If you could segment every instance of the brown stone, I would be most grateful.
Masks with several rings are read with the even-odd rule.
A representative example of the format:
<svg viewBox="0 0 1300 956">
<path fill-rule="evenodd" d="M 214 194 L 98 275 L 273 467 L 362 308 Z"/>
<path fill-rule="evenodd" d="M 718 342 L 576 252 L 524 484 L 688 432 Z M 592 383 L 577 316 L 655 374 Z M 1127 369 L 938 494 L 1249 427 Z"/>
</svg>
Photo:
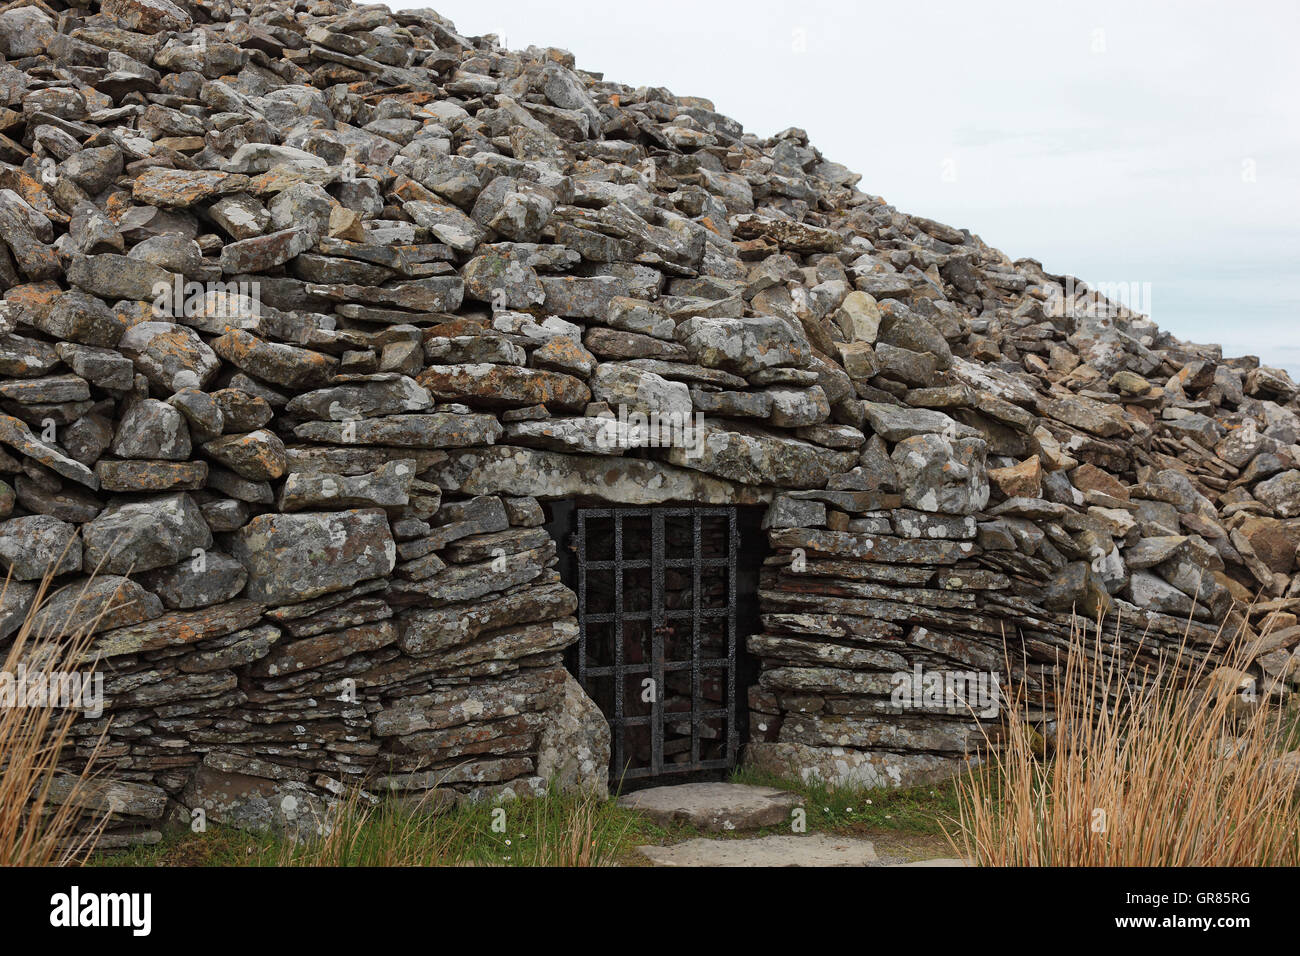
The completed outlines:
<svg viewBox="0 0 1300 956">
<path fill-rule="evenodd" d="M 448 400 L 466 400 L 488 407 L 512 407 L 542 405 L 559 410 L 578 411 L 592 398 L 589 389 L 582 381 L 567 374 L 512 366 L 479 364 L 432 366 L 421 373 L 416 380 L 436 397 Z"/>
<path fill-rule="evenodd" d="M 988 470 L 988 477 L 1007 498 L 1021 497 L 1038 498 L 1041 492 L 1041 465 L 1038 457 L 1034 456 L 1027 459 L 1018 465 Z"/>
<path fill-rule="evenodd" d="M 1080 465 L 1069 474 L 1073 485 L 1082 492 L 1097 491 L 1117 499 L 1126 501 L 1130 499 L 1130 493 L 1127 487 L 1110 474 L 1090 463 Z"/>
</svg>

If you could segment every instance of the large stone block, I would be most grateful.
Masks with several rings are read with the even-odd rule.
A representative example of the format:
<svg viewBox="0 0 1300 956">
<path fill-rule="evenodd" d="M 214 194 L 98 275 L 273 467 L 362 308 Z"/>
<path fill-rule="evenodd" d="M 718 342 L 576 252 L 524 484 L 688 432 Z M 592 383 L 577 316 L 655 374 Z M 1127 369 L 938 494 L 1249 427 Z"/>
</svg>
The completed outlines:
<svg viewBox="0 0 1300 956">
<path fill-rule="evenodd" d="M 347 511 L 292 514 L 266 514 L 254 518 L 234 535 L 232 552 L 250 574 L 245 592 L 250 598 L 270 604 L 293 604 L 350 587 L 363 580 L 385 576 L 393 570 L 396 560 L 396 548 L 385 512 L 377 508 Z"/>
</svg>

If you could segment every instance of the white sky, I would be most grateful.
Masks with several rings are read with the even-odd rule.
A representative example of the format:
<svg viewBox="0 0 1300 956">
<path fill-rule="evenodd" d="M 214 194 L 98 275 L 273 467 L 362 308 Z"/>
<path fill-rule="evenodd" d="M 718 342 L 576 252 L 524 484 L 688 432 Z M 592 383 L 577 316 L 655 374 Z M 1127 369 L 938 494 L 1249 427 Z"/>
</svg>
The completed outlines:
<svg viewBox="0 0 1300 956">
<path fill-rule="evenodd" d="M 1293 2 L 1093 2 L 1071 4 L 1000 2 L 689 0 L 528 2 L 524 0 L 434 0 L 433 6 L 467 35 L 497 33 L 512 50 L 537 43 L 572 50 L 580 68 L 604 72 L 610 80 L 704 97 L 759 136 L 800 125 L 823 154 L 864 175 L 859 188 L 882 196 L 902 210 L 970 229 L 1013 257 L 1028 256 L 1092 282 L 1150 283 L 1150 312 L 1159 324 L 1182 338 L 1223 344 L 1228 355 L 1253 353 L 1300 376 L 1300 6 Z"/>
</svg>

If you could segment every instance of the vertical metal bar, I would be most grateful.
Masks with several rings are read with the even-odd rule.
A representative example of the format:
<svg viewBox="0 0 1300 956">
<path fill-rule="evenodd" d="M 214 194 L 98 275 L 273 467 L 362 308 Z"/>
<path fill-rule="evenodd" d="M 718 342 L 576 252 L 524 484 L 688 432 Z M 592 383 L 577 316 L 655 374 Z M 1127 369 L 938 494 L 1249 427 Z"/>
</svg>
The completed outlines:
<svg viewBox="0 0 1300 956">
<path fill-rule="evenodd" d="M 735 764 L 738 746 L 738 733 L 736 725 L 737 702 L 736 697 L 737 640 L 736 627 L 737 601 L 736 589 L 739 537 L 736 511 L 733 507 L 727 511 L 729 525 L 727 566 L 728 570 L 727 621 L 728 634 L 727 671 L 727 760 L 729 768 Z"/>
<path fill-rule="evenodd" d="M 614 543 L 614 671 L 614 719 L 616 743 L 616 769 L 621 774 L 626 768 L 624 709 L 625 676 L 624 672 L 623 587 L 623 529 L 621 512 L 613 509 L 610 513 L 613 521 Z"/>
<path fill-rule="evenodd" d="M 719 756 L 705 735 L 705 713 L 718 714 L 727 721 L 724 764 L 732 768 L 738 759 L 739 731 L 737 726 L 738 560 L 741 543 L 738 517 L 734 508 L 667 508 L 641 509 L 575 509 L 577 584 L 579 614 L 578 681 L 590 692 L 596 692 L 590 683 L 611 676 L 613 697 L 607 717 L 611 726 L 614 777 L 629 771 L 636 777 L 662 777 L 665 773 L 695 770 L 702 764 L 717 765 Z M 650 555 L 638 538 L 634 563 L 649 570 L 649 614 L 639 615 L 637 635 L 643 619 L 650 625 L 650 668 L 636 668 L 651 675 L 655 690 L 648 719 L 628 716 L 633 701 L 624 695 L 639 692 L 639 687 L 627 688 L 629 669 L 625 620 L 629 592 L 625 593 L 627 567 L 624 518 L 650 518 Z M 690 670 L 690 759 L 668 768 L 665 753 L 669 716 L 679 720 L 687 714 L 666 707 L 667 644 L 671 627 L 680 646 L 684 639 L 678 623 L 690 619 L 690 663 L 676 674 Z M 602 614 L 597 639 L 613 641 L 612 665 L 593 665 L 588 652 L 593 633 L 588 614 L 593 599 L 588 533 L 611 535 L 614 553 L 611 561 L 596 561 L 612 573 L 612 614 Z M 726 616 L 726 658 L 713 666 L 725 665 L 727 675 L 718 675 L 727 705 L 719 709 L 706 697 L 704 661 L 720 658 L 711 642 L 706 656 L 703 639 L 715 633 L 712 622 Z M 667 530 L 677 518 L 690 518 L 692 540 L 689 560 L 669 559 Z M 721 568 L 725 561 L 727 594 L 724 616 L 705 606 L 705 586 L 717 578 L 705 569 Z M 669 608 L 667 571 L 671 565 L 676 576 L 690 568 L 690 607 Z M 649 765 L 629 766 L 640 754 L 629 754 L 627 722 L 650 727 Z M 726 554 L 716 557 L 707 551 L 704 533 L 714 533 L 707 519 L 715 517 L 726 519 L 716 544 L 725 545 Z M 707 743 L 711 749 L 707 760 L 703 752 Z M 592 669 L 602 673 L 593 679 Z"/>
<path fill-rule="evenodd" d="M 691 763 L 697 765 L 700 761 L 700 734 L 699 719 L 701 689 L 700 653 L 701 567 L 702 548 L 701 544 L 702 522 L 700 509 L 692 509 L 691 515 L 693 524 L 692 593 L 691 717 Z"/>
<path fill-rule="evenodd" d="M 651 613 L 652 657 L 651 666 L 654 694 L 652 701 L 651 729 L 652 739 L 652 773 L 658 775 L 663 772 L 664 716 L 663 702 L 666 691 L 665 687 L 663 630 L 665 625 L 664 570 L 665 536 L 664 517 L 662 510 L 653 510 L 651 514 L 652 527 L 651 554 Z"/>
<path fill-rule="evenodd" d="M 584 689 L 590 690 L 587 683 L 587 642 L 588 636 L 586 624 L 587 589 L 585 515 L 579 510 L 577 517 L 578 610 L 579 638 L 577 661 L 578 674 L 577 679 Z"/>
</svg>

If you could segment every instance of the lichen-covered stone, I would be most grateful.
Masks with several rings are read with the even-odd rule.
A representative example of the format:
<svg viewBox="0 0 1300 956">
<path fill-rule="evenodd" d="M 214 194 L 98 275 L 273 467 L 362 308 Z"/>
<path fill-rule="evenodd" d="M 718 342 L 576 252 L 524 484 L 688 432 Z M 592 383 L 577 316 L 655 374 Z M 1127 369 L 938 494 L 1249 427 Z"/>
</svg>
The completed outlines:
<svg viewBox="0 0 1300 956">
<path fill-rule="evenodd" d="M 347 511 L 258 516 L 237 532 L 233 540 L 233 556 L 243 564 L 249 575 L 246 593 L 252 599 L 271 604 L 291 604 L 315 598 L 330 592 L 345 589 L 367 578 L 382 577 L 392 571 L 397 555 L 386 515 L 381 510 L 355 509 Z"/>
</svg>

